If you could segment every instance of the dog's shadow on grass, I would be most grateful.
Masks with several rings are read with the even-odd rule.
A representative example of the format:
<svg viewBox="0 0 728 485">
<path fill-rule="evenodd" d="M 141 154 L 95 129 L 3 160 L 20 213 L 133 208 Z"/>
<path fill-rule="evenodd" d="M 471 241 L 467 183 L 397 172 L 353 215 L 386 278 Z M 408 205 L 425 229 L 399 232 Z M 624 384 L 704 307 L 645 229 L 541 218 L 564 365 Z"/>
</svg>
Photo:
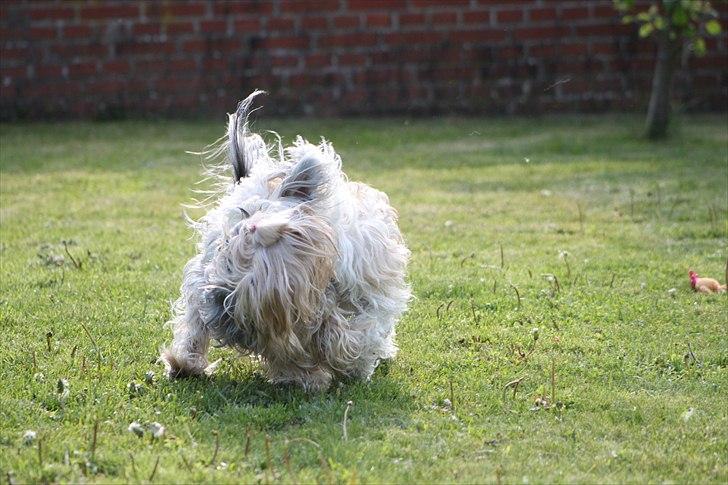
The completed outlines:
<svg viewBox="0 0 728 485">
<path fill-rule="evenodd" d="M 370 381 L 350 380 L 334 381 L 328 391 L 315 393 L 308 393 L 294 385 L 275 385 L 268 382 L 258 369 L 248 369 L 242 372 L 238 369 L 220 369 L 210 377 L 181 379 L 168 382 L 161 391 L 182 410 L 187 410 L 199 417 L 204 416 L 208 419 L 222 423 L 243 417 L 260 428 L 274 430 L 293 425 L 300 425 L 308 421 L 318 422 L 331 419 L 338 421 L 350 400 L 359 409 L 390 416 L 398 422 L 404 418 L 412 404 L 412 398 L 397 380 L 390 375 L 390 369 L 394 364 L 385 361 L 378 367 Z"/>
</svg>

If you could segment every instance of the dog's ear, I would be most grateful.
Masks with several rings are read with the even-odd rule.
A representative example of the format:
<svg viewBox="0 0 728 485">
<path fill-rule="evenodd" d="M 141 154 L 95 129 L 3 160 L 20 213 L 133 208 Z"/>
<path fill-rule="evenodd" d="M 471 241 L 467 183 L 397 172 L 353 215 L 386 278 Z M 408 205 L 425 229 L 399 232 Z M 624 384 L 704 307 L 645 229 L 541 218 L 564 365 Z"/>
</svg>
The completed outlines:
<svg viewBox="0 0 728 485">
<path fill-rule="evenodd" d="M 289 174 L 282 182 L 280 188 L 280 197 L 287 197 L 299 199 L 303 201 L 308 201 L 313 199 L 324 191 L 330 181 L 330 169 L 328 162 L 321 157 L 313 154 L 308 154 L 293 166 Z"/>
<path fill-rule="evenodd" d="M 248 126 L 248 117 L 251 111 L 251 106 L 255 97 L 265 92 L 256 90 L 239 103 L 234 114 L 229 115 L 228 128 L 228 142 L 229 158 L 233 169 L 234 181 L 236 184 L 240 179 L 248 176 L 256 155 L 260 147 L 262 140 L 257 136 L 251 136 Z"/>
</svg>

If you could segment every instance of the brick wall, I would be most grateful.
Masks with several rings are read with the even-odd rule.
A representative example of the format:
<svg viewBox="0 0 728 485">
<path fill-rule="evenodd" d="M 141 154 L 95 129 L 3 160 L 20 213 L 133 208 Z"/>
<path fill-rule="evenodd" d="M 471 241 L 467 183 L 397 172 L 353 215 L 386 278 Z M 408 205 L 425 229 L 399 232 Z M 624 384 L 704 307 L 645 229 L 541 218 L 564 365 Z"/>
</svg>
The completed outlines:
<svg viewBox="0 0 728 485">
<path fill-rule="evenodd" d="M 257 87 L 271 92 L 265 108 L 268 113 L 342 115 L 397 113 L 525 113 L 616 110 L 644 108 L 652 72 L 655 48 L 637 37 L 635 27 L 621 24 L 610 1 L 514 0 L 286 0 L 200 1 L 56 2 L 1 0 L 0 5 L 0 119 L 59 117 L 106 118 L 153 115 L 184 116 L 215 115 L 232 110 L 236 101 Z M 728 87 L 728 47 L 726 41 L 728 2 L 713 2 L 720 8 L 724 34 L 708 42 L 708 56 L 690 60 L 676 80 L 675 96 L 689 109 L 725 110 Z"/>
</svg>

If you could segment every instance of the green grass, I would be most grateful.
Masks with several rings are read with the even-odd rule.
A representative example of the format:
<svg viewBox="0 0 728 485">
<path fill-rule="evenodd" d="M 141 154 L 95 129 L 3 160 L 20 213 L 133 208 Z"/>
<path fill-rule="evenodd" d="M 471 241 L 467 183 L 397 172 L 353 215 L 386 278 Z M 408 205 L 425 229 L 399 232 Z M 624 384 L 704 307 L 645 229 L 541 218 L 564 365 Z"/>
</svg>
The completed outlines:
<svg viewBox="0 0 728 485">
<path fill-rule="evenodd" d="M 728 238 L 728 126 L 722 117 L 682 117 L 668 142 L 654 144 L 640 139 L 641 119 L 616 116 L 554 119 L 334 120 L 260 120 L 259 129 L 277 129 L 286 141 L 299 132 L 313 139 L 325 134 L 341 152 L 349 176 L 386 191 L 400 214 L 402 229 L 412 251 L 409 279 L 417 296 L 398 328 L 400 355 L 367 383 L 344 383 L 319 396 L 266 384 L 256 365 L 223 349 L 212 352 L 224 362 L 214 378 L 168 382 L 155 362 L 159 347 L 171 338 L 165 322 L 179 286 L 183 264 L 195 251 L 181 213 L 200 174 L 199 157 L 187 155 L 222 135 L 222 123 L 139 122 L 2 125 L 0 165 L 0 324 L 4 334 L 0 341 L 0 481 L 90 481 L 223 482 L 280 481 L 291 482 L 728 482 L 728 308 L 725 295 L 696 295 L 689 289 L 688 268 L 724 280 Z M 164 424 L 167 433 L 159 440 L 126 431 L 132 421 Z M 342 437 L 342 419 L 349 399 L 348 440 Z M 58 394 L 58 379 L 68 380 L 68 396 Z M 37 431 L 35 442 L 23 444 L 25 430 Z M 523 377 L 515 393 L 505 384 Z M 150 385 L 143 377 L 149 369 L 157 374 Z M 141 384 L 140 393 L 129 392 L 131 381 Z"/>
</svg>

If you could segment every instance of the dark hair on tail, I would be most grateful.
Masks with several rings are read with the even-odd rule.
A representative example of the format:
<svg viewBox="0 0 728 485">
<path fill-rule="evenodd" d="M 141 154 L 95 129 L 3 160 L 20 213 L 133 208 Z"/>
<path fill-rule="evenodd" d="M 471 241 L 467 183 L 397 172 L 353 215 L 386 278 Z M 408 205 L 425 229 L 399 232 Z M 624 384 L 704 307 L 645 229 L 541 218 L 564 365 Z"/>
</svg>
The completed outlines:
<svg viewBox="0 0 728 485">
<path fill-rule="evenodd" d="M 251 106 L 254 98 L 260 94 L 265 94 L 265 92 L 260 90 L 256 90 L 243 100 L 239 102 L 235 113 L 229 115 L 228 130 L 228 139 L 229 159 L 233 169 L 234 181 L 236 183 L 242 178 L 247 177 L 250 171 L 249 154 L 246 148 L 246 137 L 249 133 L 248 122 L 248 117 L 251 112 Z"/>
</svg>

